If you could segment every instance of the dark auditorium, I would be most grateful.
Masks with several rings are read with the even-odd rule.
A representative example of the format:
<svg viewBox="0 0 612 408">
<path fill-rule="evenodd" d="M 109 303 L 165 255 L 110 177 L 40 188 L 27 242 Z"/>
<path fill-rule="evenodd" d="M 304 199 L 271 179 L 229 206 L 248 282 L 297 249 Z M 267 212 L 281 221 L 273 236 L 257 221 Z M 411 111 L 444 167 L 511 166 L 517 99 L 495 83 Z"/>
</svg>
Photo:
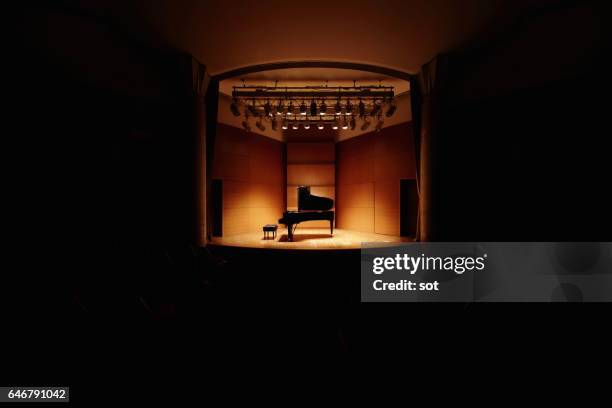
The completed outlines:
<svg viewBox="0 0 612 408">
<path fill-rule="evenodd" d="M 8 357 L 1 363 L 0 402 L 48 397 L 55 407 L 120 401 L 165 398 L 170 406 L 188 406 L 177 399 L 206 400 L 214 388 L 204 374 L 228 384 L 246 376 L 253 383 L 266 368 L 281 373 L 307 365 L 321 376 L 343 378 L 359 364 L 401 354 L 414 357 L 410 371 L 418 371 L 419 360 L 477 358 L 476 343 L 498 344 L 501 349 L 485 358 L 501 366 L 520 358 L 514 346 L 502 346 L 502 341 L 518 341 L 531 351 L 573 335 L 589 342 L 585 356 L 611 340 L 602 330 L 609 309 L 599 301 L 612 298 L 612 226 L 610 185 L 609 75 L 606 53 L 607 2 L 562 0 L 339 0 L 281 1 L 145 0 L 23 1 L 9 39 L 18 45 L 17 54 L 3 61 L 12 72 L 4 78 L 11 88 L 9 121 L 16 124 L 4 134 L 7 143 L 5 200 L 15 207 L 8 212 L 1 306 Z M 440 243 L 461 245 L 451 255 L 467 261 L 468 271 L 450 275 L 422 269 L 392 281 L 402 271 L 371 272 L 372 261 L 415 248 L 414 257 L 439 256 Z M 408 293 L 372 293 L 368 279 L 378 279 L 374 288 L 420 288 L 462 291 L 462 282 L 471 277 L 470 296 L 433 301 L 433 291 L 407 302 Z"/>
</svg>

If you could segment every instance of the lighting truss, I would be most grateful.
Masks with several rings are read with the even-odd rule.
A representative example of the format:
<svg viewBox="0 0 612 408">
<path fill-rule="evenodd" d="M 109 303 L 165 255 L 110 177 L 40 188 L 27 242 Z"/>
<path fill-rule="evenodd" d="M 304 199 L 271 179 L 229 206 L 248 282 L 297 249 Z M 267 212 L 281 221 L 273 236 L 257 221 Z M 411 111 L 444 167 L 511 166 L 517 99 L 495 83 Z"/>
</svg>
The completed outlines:
<svg viewBox="0 0 612 408">
<path fill-rule="evenodd" d="M 249 85 L 245 84 L 241 86 L 233 86 L 231 110 L 235 116 L 240 116 L 240 111 L 245 112 L 245 120 L 248 125 L 248 117 L 254 117 L 258 122 L 257 128 L 261 129 L 262 120 L 272 122 L 272 128 L 276 130 L 278 122 L 284 125 L 282 129 L 297 129 L 302 128 L 323 129 L 327 125 L 334 129 L 338 128 L 355 130 L 356 126 L 356 118 L 365 123 L 378 119 L 380 124 L 382 120 L 381 111 L 387 107 L 386 117 L 392 116 L 396 110 L 394 87 L 381 85 L 363 86 L 298 86 L 288 87 Z M 244 109 L 239 109 L 242 104 Z"/>
</svg>

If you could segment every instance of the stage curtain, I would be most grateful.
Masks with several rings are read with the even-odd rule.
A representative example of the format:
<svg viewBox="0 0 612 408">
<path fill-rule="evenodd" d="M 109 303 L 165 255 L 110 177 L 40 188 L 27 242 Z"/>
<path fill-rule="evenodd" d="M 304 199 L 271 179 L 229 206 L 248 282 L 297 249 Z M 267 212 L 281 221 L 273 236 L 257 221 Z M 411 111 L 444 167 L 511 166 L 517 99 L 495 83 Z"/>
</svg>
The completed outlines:
<svg viewBox="0 0 612 408">
<path fill-rule="evenodd" d="M 204 98 L 205 110 L 205 156 L 206 160 L 205 171 L 205 178 L 206 182 L 205 187 L 205 194 L 207 199 L 205 201 L 205 219 L 203 235 L 204 239 L 204 245 L 212 239 L 212 228 L 213 214 L 212 201 L 207 198 L 211 197 L 212 185 L 212 169 L 216 139 L 218 111 L 219 95 L 219 81 L 215 79 L 209 79 Z"/>
<path fill-rule="evenodd" d="M 415 240 L 420 241 L 421 211 L 420 207 L 421 199 L 420 175 L 421 139 L 421 107 L 422 101 L 419 81 L 417 76 L 413 76 L 410 80 L 410 93 L 412 116 L 412 127 L 415 156 L 415 167 L 416 179 L 417 193 L 419 197 L 419 207 L 417 210 L 417 219 Z"/>
<path fill-rule="evenodd" d="M 192 84 L 194 131 L 196 151 L 196 155 L 195 159 L 196 165 L 195 189 L 196 195 L 195 203 L 196 207 L 196 225 L 195 242 L 200 246 L 205 246 L 206 242 L 207 208 L 207 180 L 209 161 L 207 157 L 208 152 L 206 147 L 206 124 L 205 97 L 208 83 L 208 79 L 205 66 L 192 57 L 191 59 L 192 71 Z"/>
<path fill-rule="evenodd" d="M 415 141 L 417 173 L 417 180 L 419 199 L 419 207 L 417 223 L 417 241 L 430 241 L 434 239 L 433 232 L 432 212 L 433 208 L 432 195 L 432 186 L 435 182 L 435 174 L 434 170 L 435 162 L 435 146 L 442 119 L 442 114 L 447 94 L 445 85 L 448 78 L 448 54 L 437 55 L 433 60 L 422 66 L 417 78 L 411 82 L 413 121 Z"/>
</svg>

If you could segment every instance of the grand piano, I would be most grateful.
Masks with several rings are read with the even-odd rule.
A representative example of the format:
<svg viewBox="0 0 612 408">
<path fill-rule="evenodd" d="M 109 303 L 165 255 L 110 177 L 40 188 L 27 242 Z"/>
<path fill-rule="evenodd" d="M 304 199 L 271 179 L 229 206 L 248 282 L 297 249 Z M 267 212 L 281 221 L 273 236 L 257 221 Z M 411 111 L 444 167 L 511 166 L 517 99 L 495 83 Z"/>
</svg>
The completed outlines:
<svg viewBox="0 0 612 408">
<path fill-rule="evenodd" d="M 300 222 L 319 220 L 328 220 L 330 223 L 330 234 L 333 235 L 334 211 L 330 211 L 334 203 L 332 199 L 324 197 L 315 196 L 310 193 L 310 186 L 297 186 L 298 202 L 298 211 L 288 211 L 284 212 L 283 216 L 277 223 L 287 225 L 289 241 L 293 241 L 293 235 L 295 230 Z"/>
</svg>

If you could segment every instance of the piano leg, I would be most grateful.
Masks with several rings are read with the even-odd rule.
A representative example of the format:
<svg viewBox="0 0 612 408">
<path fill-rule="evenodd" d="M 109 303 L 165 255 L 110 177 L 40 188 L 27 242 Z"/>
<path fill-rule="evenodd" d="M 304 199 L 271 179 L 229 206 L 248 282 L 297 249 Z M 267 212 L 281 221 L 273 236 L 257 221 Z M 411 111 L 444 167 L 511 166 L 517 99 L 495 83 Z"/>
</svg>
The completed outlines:
<svg viewBox="0 0 612 408">
<path fill-rule="evenodd" d="M 292 224 L 288 224 L 287 226 L 288 234 L 288 239 L 290 242 L 293 241 L 293 226 Z"/>
<path fill-rule="evenodd" d="M 333 237 L 333 220 L 334 219 L 330 220 L 330 233 Z"/>
</svg>

